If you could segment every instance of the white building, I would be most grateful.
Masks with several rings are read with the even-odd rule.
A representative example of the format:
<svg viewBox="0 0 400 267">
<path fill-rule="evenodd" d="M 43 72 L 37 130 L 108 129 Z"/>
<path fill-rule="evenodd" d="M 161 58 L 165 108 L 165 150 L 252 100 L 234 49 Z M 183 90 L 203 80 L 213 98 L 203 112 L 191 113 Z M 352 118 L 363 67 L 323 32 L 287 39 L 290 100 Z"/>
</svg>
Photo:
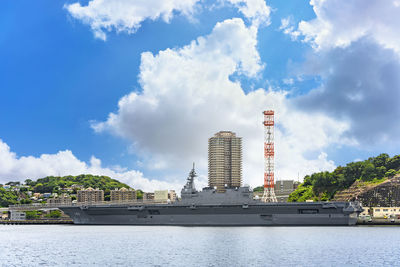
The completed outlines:
<svg viewBox="0 0 400 267">
<path fill-rule="evenodd" d="M 400 207 L 372 207 L 372 213 L 373 217 L 377 218 L 381 218 L 393 216 L 400 216 Z"/>
<path fill-rule="evenodd" d="M 22 211 L 20 211 L 10 210 L 10 220 L 21 221 L 26 220 L 26 213 Z"/>
<path fill-rule="evenodd" d="M 72 204 L 72 200 L 71 197 L 66 194 L 62 194 L 58 197 L 50 198 L 47 199 L 47 203 L 53 205 L 68 205 Z"/>
<path fill-rule="evenodd" d="M 168 190 L 157 190 L 155 191 L 154 192 L 154 200 L 157 201 L 167 201 L 168 199 Z"/>
</svg>

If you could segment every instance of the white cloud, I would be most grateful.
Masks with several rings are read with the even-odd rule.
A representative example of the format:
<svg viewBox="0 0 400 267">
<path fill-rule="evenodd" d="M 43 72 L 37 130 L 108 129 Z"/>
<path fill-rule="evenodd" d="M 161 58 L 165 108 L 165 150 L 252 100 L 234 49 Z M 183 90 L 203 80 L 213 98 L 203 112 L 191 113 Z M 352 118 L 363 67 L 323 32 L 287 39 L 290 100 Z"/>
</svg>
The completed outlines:
<svg viewBox="0 0 400 267">
<path fill-rule="evenodd" d="M 22 182 L 26 179 L 35 179 L 53 175 L 54 176 L 88 174 L 99 175 L 105 175 L 118 180 L 131 186 L 137 189 L 141 189 L 147 191 L 152 191 L 155 189 L 171 189 L 180 190 L 181 184 L 174 181 L 168 181 L 150 180 L 144 177 L 141 172 L 133 170 L 128 171 L 115 168 L 105 168 L 101 166 L 101 161 L 93 156 L 88 164 L 76 158 L 71 151 L 67 150 L 59 152 L 55 154 L 43 154 L 39 157 L 27 156 L 18 157 L 15 153 L 11 151 L 9 146 L 0 139 L 0 182 L 4 183 L 17 180 Z"/>
<path fill-rule="evenodd" d="M 85 6 L 75 3 L 64 6 L 73 17 L 80 20 L 91 27 L 96 37 L 106 41 L 106 32 L 114 29 L 118 32 L 122 32 L 133 33 L 140 28 L 142 22 L 148 19 L 153 20 L 161 19 L 168 23 L 175 13 L 180 13 L 189 17 L 194 12 L 195 4 L 201 0 L 92 0 Z"/>
<path fill-rule="evenodd" d="M 294 83 L 294 79 L 292 78 L 285 78 L 281 81 L 286 85 L 293 85 Z"/>
<path fill-rule="evenodd" d="M 292 17 L 289 17 L 281 19 L 281 25 L 279 29 L 280 30 L 285 34 L 290 35 L 292 40 L 297 40 L 300 34 L 301 33 L 297 30 L 296 30 L 294 25 L 293 18 Z"/>
<path fill-rule="evenodd" d="M 148 20 L 156 20 L 161 19 L 168 23 L 173 16 L 179 13 L 188 17 L 191 17 L 195 11 L 201 4 L 202 0 L 90 0 L 87 5 L 82 5 L 78 2 L 64 6 L 72 16 L 86 24 L 90 25 L 96 38 L 106 40 L 106 33 L 115 30 L 118 32 L 126 32 L 130 34 L 136 32 L 140 27 L 143 21 Z M 248 19 L 255 25 L 268 25 L 270 22 L 270 7 L 266 5 L 265 0 L 221 0 L 225 2 L 232 4 Z"/>
<path fill-rule="evenodd" d="M 347 46 L 352 42 L 366 36 L 373 38 L 376 42 L 387 48 L 391 48 L 400 53 L 400 10 L 399 1 L 387 0 L 388 1 L 372 0 L 367 1 L 363 0 L 353 0 L 349 1 L 333 0 L 328 1 L 324 0 L 311 0 L 310 3 L 313 7 L 316 18 L 309 21 L 301 21 L 298 26 L 298 30 L 304 37 L 304 41 L 309 42 L 317 49 L 341 46 L 342 47 Z"/>
<path fill-rule="evenodd" d="M 149 168 L 157 167 L 169 172 L 176 173 L 184 173 L 194 160 L 198 163 L 199 173 L 207 173 L 207 139 L 220 130 L 231 130 L 243 137 L 244 155 L 244 182 L 256 186 L 263 183 L 263 140 L 262 111 L 266 109 L 275 109 L 278 126 L 276 132 L 277 179 L 297 179 L 298 172 L 300 176 L 321 170 L 332 170 L 335 164 L 328 159 L 324 149 L 330 145 L 345 142 L 340 136 L 348 129 L 348 123 L 337 121 L 321 114 L 307 114 L 294 109 L 292 103 L 285 92 L 260 89 L 245 93 L 240 84 L 229 79 L 232 74 L 239 72 L 250 77 L 255 77 L 263 67 L 257 49 L 257 30 L 254 26 L 246 27 L 242 19 L 232 19 L 217 24 L 210 35 L 199 38 L 183 48 L 164 50 L 155 55 L 149 52 L 143 53 L 140 69 L 141 92 L 133 92 L 120 99 L 117 113 L 111 113 L 106 121 L 93 123 L 93 128 L 98 132 L 107 131 L 131 140 L 137 154 Z M 309 159 L 304 156 L 308 153 L 313 153 L 318 156 Z"/>
<path fill-rule="evenodd" d="M 400 56 L 391 49 L 384 48 L 369 38 L 363 38 L 344 48 L 339 47 L 333 49 L 320 51 L 306 57 L 306 62 L 299 67 L 300 71 L 310 75 L 318 75 L 323 79 L 320 87 L 312 90 L 307 94 L 296 98 L 296 100 L 300 108 L 305 111 L 313 112 L 317 111 L 348 120 L 351 124 L 351 128 L 347 131 L 346 135 L 357 140 L 361 147 L 368 148 L 376 147 L 378 151 L 386 150 L 399 144 L 400 124 L 391 122 L 397 121 L 400 116 Z"/>
<path fill-rule="evenodd" d="M 400 128 L 397 123 L 390 123 L 398 119 L 400 112 L 400 81 L 399 77 L 400 69 L 400 10 L 399 1 L 357 0 L 346 1 L 332 0 L 313 0 L 309 2 L 313 7 L 316 18 L 309 21 L 301 21 L 295 30 L 292 16 L 281 20 L 281 30 L 295 39 L 302 37 L 304 41 L 310 44 L 314 49 L 305 55 L 306 61 L 298 67 L 298 77 L 309 75 L 320 78 L 320 85 L 303 96 L 297 97 L 296 101 L 300 109 L 310 112 L 320 112 L 349 122 L 350 127 L 346 133 L 346 137 L 353 139 L 353 144 L 357 144 L 364 148 L 380 150 L 399 144 L 398 139 Z"/>
<path fill-rule="evenodd" d="M 246 18 L 251 20 L 255 25 L 262 25 L 260 24 L 269 25 L 270 23 L 270 18 L 271 8 L 266 4 L 265 0 L 225 0 L 228 2 L 234 5 Z"/>
</svg>

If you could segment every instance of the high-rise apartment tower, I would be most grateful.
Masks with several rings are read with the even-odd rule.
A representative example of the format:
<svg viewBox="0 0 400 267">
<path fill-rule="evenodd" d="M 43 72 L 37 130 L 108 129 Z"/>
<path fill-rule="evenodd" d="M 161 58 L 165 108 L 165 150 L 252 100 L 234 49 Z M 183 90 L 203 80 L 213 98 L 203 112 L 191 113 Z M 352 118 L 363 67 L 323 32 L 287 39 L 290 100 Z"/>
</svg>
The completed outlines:
<svg viewBox="0 0 400 267">
<path fill-rule="evenodd" d="M 208 165 L 209 187 L 216 187 L 218 192 L 225 192 L 225 188 L 240 187 L 242 184 L 242 148 L 241 137 L 236 137 L 236 134 L 230 131 L 220 131 L 214 135 L 214 137 L 209 138 L 208 157 L 209 162 Z"/>
</svg>

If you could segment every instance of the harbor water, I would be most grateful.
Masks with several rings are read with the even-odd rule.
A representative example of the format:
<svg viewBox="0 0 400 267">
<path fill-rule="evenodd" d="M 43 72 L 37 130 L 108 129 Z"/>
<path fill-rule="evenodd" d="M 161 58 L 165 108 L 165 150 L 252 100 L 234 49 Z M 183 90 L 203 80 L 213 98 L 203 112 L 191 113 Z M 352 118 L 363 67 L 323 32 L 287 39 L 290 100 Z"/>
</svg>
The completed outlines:
<svg viewBox="0 0 400 267">
<path fill-rule="evenodd" d="M 274 266 L 392 266 L 400 266 L 400 227 L 392 226 L 317 227 L 184 227 L 162 226 L 88 226 L 66 225 L 0 225 L 0 266 Z"/>
</svg>

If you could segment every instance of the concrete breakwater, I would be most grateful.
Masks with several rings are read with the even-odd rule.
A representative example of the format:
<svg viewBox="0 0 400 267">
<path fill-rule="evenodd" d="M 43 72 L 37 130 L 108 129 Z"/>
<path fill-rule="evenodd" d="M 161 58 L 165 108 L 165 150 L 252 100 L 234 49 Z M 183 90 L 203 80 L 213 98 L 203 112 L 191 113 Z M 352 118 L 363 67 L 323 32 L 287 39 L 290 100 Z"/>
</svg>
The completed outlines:
<svg viewBox="0 0 400 267">
<path fill-rule="evenodd" d="M 400 225 L 400 221 L 399 219 L 391 220 L 392 219 L 377 218 L 365 219 L 359 218 L 357 222 L 357 225 Z"/>
<path fill-rule="evenodd" d="M 73 221 L 71 220 L 0 220 L 0 224 L 11 225 L 17 225 L 36 224 L 41 224 L 39 225 L 48 224 L 73 224 Z"/>
</svg>

